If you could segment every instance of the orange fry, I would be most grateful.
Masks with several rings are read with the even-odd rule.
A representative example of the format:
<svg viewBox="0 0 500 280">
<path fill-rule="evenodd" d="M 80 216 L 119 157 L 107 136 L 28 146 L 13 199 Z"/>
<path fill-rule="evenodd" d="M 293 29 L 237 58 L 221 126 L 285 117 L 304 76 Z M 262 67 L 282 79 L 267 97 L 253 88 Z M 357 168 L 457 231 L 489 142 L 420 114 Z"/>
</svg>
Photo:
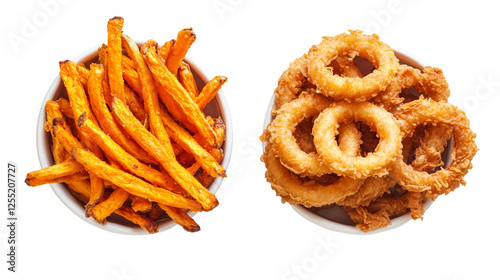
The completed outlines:
<svg viewBox="0 0 500 280">
<path fill-rule="evenodd" d="M 134 176 L 119 169 L 113 167 L 96 157 L 93 153 L 81 148 L 77 148 L 73 149 L 73 157 L 84 166 L 89 173 L 95 174 L 101 178 L 112 183 L 128 192 L 128 193 L 154 201 L 163 204 L 175 207 L 184 208 L 196 211 L 200 211 L 202 210 L 199 204 L 195 200 L 188 199 L 183 196 L 161 188 L 156 187 Z"/>
<path fill-rule="evenodd" d="M 178 32 L 177 39 L 168 55 L 168 57 L 166 60 L 166 64 L 169 71 L 175 75 L 176 75 L 181 62 L 184 58 L 187 52 L 196 39 L 196 36 L 192 29 L 193 28 L 186 28 Z"/>
<path fill-rule="evenodd" d="M 129 193 L 124 190 L 120 188 L 116 188 L 109 196 L 109 197 L 102 201 L 93 208 L 92 213 L 93 216 L 96 221 L 104 226 L 106 223 L 106 218 L 118 209 L 125 203 L 129 196 Z"/>
<path fill-rule="evenodd" d="M 107 29 L 108 35 L 108 49 L 107 47 L 108 55 L 107 60 L 108 58 L 107 66 L 108 76 L 111 94 L 125 101 L 124 88 L 124 82 L 122 72 L 122 56 L 121 35 L 124 19 L 120 17 L 114 17 L 108 21 Z"/>
<path fill-rule="evenodd" d="M 70 158 L 62 162 L 39 170 L 28 173 L 26 177 L 25 183 L 29 186 L 37 186 L 53 182 L 59 182 L 58 179 L 62 177 L 73 175 L 81 173 L 86 173 L 82 165 L 78 163 L 74 158 Z"/>
<path fill-rule="evenodd" d="M 183 227 L 186 231 L 191 232 L 196 232 L 200 230 L 200 226 L 183 210 L 178 208 L 170 207 L 165 205 L 159 204 L 160 208 L 164 210 L 172 220 Z"/>
<path fill-rule="evenodd" d="M 191 98 L 195 99 L 197 95 L 198 97 L 199 91 L 196 82 L 189 66 L 186 62 L 182 61 L 178 71 L 178 78 L 183 87 L 187 90 L 191 97 Z"/>
<path fill-rule="evenodd" d="M 208 143 L 215 147 L 216 143 L 216 140 L 214 132 L 206 120 L 202 112 L 187 92 L 174 75 L 172 75 L 164 65 L 159 62 L 155 47 L 143 48 L 143 54 L 148 65 L 155 79 L 161 86 L 164 90 L 159 92 L 160 96 L 167 107 L 170 100 L 173 100 L 182 111 L 190 124 L 195 127 L 198 132 L 206 139 Z"/>
<path fill-rule="evenodd" d="M 112 112 L 117 120 L 137 142 L 140 145 L 153 156 L 157 159 L 171 177 L 197 201 L 202 205 L 203 209 L 210 210 L 217 206 L 218 202 L 215 196 L 204 187 L 185 169 L 176 161 L 174 155 L 167 150 L 150 132 L 146 130 L 132 114 L 125 104 L 115 97 L 112 104 Z"/>
<path fill-rule="evenodd" d="M 219 90 L 222 86 L 227 80 L 227 78 L 223 76 L 217 76 L 212 79 L 205 85 L 200 93 L 196 98 L 195 101 L 198 106 L 202 111 L 208 103 L 214 98 Z"/>
</svg>

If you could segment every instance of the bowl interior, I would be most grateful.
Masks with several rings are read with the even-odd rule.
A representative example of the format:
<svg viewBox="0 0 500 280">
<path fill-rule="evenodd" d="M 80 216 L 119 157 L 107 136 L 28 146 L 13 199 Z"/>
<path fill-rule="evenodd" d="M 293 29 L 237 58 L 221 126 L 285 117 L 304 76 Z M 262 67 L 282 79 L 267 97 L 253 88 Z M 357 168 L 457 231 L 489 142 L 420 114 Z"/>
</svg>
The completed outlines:
<svg viewBox="0 0 500 280">
<path fill-rule="evenodd" d="M 124 234 L 149 234 L 136 225 L 116 214 L 112 214 L 107 220 L 107 224 L 103 226 L 97 223 L 94 219 L 85 217 L 84 206 L 82 202 L 72 195 L 64 183 L 55 183 L 50 185 L 54 192 L 61 201 L 74 213 L 83 220 L 107 231 Z M 37 150 L 40 163 L 42 168 L 53 165 L 54 161 L 50 150 L 51 142 L 50 134 L 44 131 L 44 124 L 46 120 L 45 113 L 45 103 L 49 100 L 56 100 L 61 97 L 67 97 L 67 93 L 60 77 L 58 75 L 48 90 L 39 112 L 37 127 Z M 224 153 L 224 157 L 221 164 L 226 170 L 228 167 L 232 150 L 232 124 L 228 105 L 224 97 L 224 92 L 220 89 L 217 95 L 204 109 L 204 113 L 215 118 L 222 117 L 226 127 L 226 139 L 222 146 Z M 188 58 L 184 59 L 190 66 L 197 84 L 198 88 L 202 88 L 209 80 L 204 71 L 195 63 Z M 93 62 L 97 62 L 97 46 L 73 60 L 76 64 L 83 63 L 87 65 Z M 176 225 L 165 213 L 158 220 L 159 228 L 159 232 L 164 231 Z M 217 177 L 208 188 L 212 193 L 216 193 L 223 181 L 223 177 Z M 193 216 L 195 212 L 188 213 Z"/>
<path fill-rule="evenodd" d="M 396 228 L 411 220 L 410 212 L 396 218 L 391 219 L 391 225 L 365 233 L 355 227 L 355 225 L 346 213 L 340 207 L 336 206 L 329 208 L 324 208 L 320 209 L 314 208 L 308 208 L 301 205 L 292 205 L 292 208 L 300 215 L 313 223 L 330 230 L 335 231 L 353 234 L 373 234 Z M 422 70 L 426 64 L 422 61 L 414 56 L 404 52 L 394 50 L 395 54 L 401 64 L 405 64 L 413 67 L 417 69 Z M 360 69 L 361 73 L 370 73 L 373 69 L 373 65 L 362 58 L 358 61 L 354 60 Z M 443 153 L 443 161 L 447 167 L 451 162 L 451 139 Z M 264 122 L 264 129 L 268 124 L 272 120 L 271 113 L 274 103 L 274 95 L 273 95 L 267 109 L 267 111 Z M 433 200 L 427 200 L 424 204 L 426 211 L 430 206 Z"/>
</svg>

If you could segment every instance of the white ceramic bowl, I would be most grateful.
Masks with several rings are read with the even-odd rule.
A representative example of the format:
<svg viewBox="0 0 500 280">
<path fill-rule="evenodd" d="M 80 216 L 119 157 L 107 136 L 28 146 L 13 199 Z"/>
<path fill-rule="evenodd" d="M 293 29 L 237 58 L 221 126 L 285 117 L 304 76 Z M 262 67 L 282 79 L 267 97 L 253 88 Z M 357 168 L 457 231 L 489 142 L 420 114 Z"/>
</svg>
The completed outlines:
<svg viewBox="0 0 500 280">
<path fill-rule="evenodd" d="M 115 214 L 109 217 L 105 226 L 98 224 L 94 219 L 85 217 L 84 205 L 78 199 L 73 196 L 64 184 L 56 183 L 50 185 L 57 196 L 72 212 L 85 221 L 104 230 L 116 233 L 137 235 L 149 233 L 134 224 Z M 45 103 L 49 100 L 56 100 L 61 96 L 67 95 L 60 76 L 57 76 L 47 92 L 40 109 L 37 126 L 37 148 L 39 160 L 42 168 L 55 164 L 50 149 L 51 135 L 44 130 L 45 114 Z M 221 164 L 226 170 L 228 167 L 232 150 L 232 141 L 233 141 L 231 117 L 228 105 L 224 97 L 224 92 L 220 90 L 215 99 L 210 102 L 204 110 L 204 113 L 213 117 L 221 117 L 226 125 L 226 140 L 222 147 L 225 154 Z M 198 86 L 200 89 L 209 81 L 209 77 L 201 67 L 188 58 L 184 59 L 190 66 Z M 97 46 L 82 54 L 73 60 L 76 64 L 93 62 L 97 60 L 97 52 L 98 48 Z M 158 221 L 159 227 L 159 232 L 165 231 L 176 225 L 169 217 L 164 214 Z M 216 193 L 224 179 L 218 176 L 208 188 L 212 193 Z M 196 213 L 190 212 L 191 217 Z"/>
<path fill-rule="evenodd" d="M 411 214 L 407 213 L 399 217 L 391 219 L 391 225 L 365 233 L 355 227 L 355 225 L 344 211 L 340 207 L 336 206 L 329 208 L 316 210 L 305 207 L 301 205 L 293 205 L 292 208 L 303 217 L 311 222 L 329 230 L 352 234 L 373 234 L 382 232 L 396 228 L 411 220 Z M 397 50 L 395 53 L 401 64 L 406 64 L 415 68 L 422 70 L 426 64 L 421 60 L 410 54 Z M 271 121 L 271 113 L 274 103 L 274 94 L 268 106 L 264 122 L 264 128 L 266 128 L 268 123 Z M 445 166 L 449 166 L 451 152 L 450 154 L 451 145 L 449 144 L 445 153 Z M 424 204 L 426 211 L 430 206 L 433 200 L 427 200 Z M 360 65 L 361 72 L 368 71 L 369 73 L 369 69 L 363 69 L 364 66 L 373 67 L 370 65 Z"/>
</svg>

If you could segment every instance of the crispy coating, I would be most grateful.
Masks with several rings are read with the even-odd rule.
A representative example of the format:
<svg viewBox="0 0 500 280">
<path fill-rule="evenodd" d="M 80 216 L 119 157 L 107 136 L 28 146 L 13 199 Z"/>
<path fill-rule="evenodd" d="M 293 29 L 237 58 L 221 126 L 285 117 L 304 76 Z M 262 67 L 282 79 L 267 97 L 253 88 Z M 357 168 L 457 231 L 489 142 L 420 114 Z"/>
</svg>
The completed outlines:
<svg viewBox="0 0 500 280">
<path fill-rule="evenodd" d="M 395 161 L 397 155 L 401 154 L 402 148 L 402 140 L 399 128 L 394 118 L 390 113 L 379 107 L 369 102 L 354 103 L 350 103 L 342 101 L 334 103 L 320 113 L 316 120 L 313 128 L 314 142 L 317 150 L 324 164 L 340 175 L 347 176 L 354 178 L 364 178 L 375 175 L 380 176 L 388 174 L 392 163 Z M 342 152 L 336 142 L 335 138 L 339 124 L 347 122 L 361 120 L 370 126 L 375 128 L 380 137 L 380 143 L 374 153 L 367 154 L 366 157 L 354 156 L 349 156 Z"/>
<path fill-rule="evenodd" d="M 461 184 L 465 184 L 463 178 L 472 167 L 471 161 L 478 149 L 474 140 L 476 136 L 471 130 L 469 126 L 469 121 L 464 112 L 453 105 L 443 102 L 438 102 L 428 99 L 420 99 L 403 105 L 396 111 L 395 116 L 398 120 L 402 133 L 406 136 L 411 135 L 415 127 L 420 124 L 437 123 L 444 123 L 450 125 L 453 130 L 452 134 L 454 140 L 452 154 L 452 162 L 446 169 L 442 169 L 432 174 L 428 174 L 427 172 L 417 171 L 405 163 L 401 157 L 396 161 L 393 167 L 394 174 L 399 184 L 409 191 L 420 192 L 427 192 L 429 197 L 434 198 L 440 194 L 446 194 L 452 191 Z"/>
<path fill-rule="evenodd" d="M 321 43 L 312 47 L 309 51 L 308 56 L 309 61 L 307 67 L 308 77 L 312 83 L 316 85 L 319 91 L 323 94 L 338 100 L 340 99 L 359 102 L 368 100 L 387 88 L 392 79 L 396 74 L 398 67 L 398 60 L 391 48 L 379 40 L 378 36 L 374 35 L 365 35 L 360 31 L 350 31 L 350 34 L 340 34 L 334 37 L 324 37 Z M 363 77 L 341 77 L 337 75 L 332 75 L 326 67 L 332 60 L 340 56 L 354 53 L 369 60 L 377 69 L 371 73 Z"/>
</svg>

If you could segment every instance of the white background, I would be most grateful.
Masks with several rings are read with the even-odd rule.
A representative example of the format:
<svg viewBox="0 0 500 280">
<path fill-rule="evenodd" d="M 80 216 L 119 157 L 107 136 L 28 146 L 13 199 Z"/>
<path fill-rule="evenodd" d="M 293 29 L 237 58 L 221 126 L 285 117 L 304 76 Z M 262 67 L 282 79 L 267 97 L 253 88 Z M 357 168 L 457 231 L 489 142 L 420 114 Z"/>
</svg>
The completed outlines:
<svg viewBox="0 0 500 280">
<path fill-rule="evenodd" d="M 500 248 L 498 219 L 500 190 L 497 167 L 500 112 L 499 27 L 498 8 L 490 1 L 407 1 L 256 1 L 234 0 L 182 1 L 4 1 L 0 4 L 1 38 L 1 136 L 2 190 L 0 211 L 3 221 L 0 226 L 0 260 L 7 259 L 6 194 L 6 161 L 18 163 L 18 273 L 7 272 L 7 262 L 1 261 L 0 278 L 7 279 L 187 279 L 435 279 L 443 280 L 499 279 Z M 450 102 L 462 107 L 467 113 L 480 150 L 473 161 L 474 169 L 466 176 L 467 186 L 437 200 L 426 213 L 423 221 L 412 221 L 397 229 L 374 235 L 350 235 L 325 230 L 303 219 L 288 205 L 283 205 L 264 179 L 264 165 L 258 160 L 262 150 L 258 138 L 261 133 L 265 111 L 279 77 L 293 59 L 300 56 L 325 35 L 336 35 L 350 29 L 379 33 L 381 40 L 393 47 L 414 54 L 428 64 L 443 69 L 451 88 Z M 198 37 L 188 55 L 212 75 L 226 75 L 229 80 L 223 87 L 232 114 L 234 137 L 232 164 L 228 171 L 229 178 L 218 191 L 220 206 L 211 212 L 196 215 L 202 231 L 194 234 L 185 232 L 179 227 L 154 235 L 133 236 L 110 233 L 80 220 L 59 201 L 49 186 L 29 188 L 22 182 L 27 172 L 40 168 L 36 152 L 35 127 L 39 110 L 46 91 L 58 73 L 58 61 L 72 59 L 92 47 L 106 42 L 106 22 L 116 14 L 125 18 L 124 32 L 136 40 L 154 39 L 161 43 L 175 37 L 179 29 L 192 26 Z M 35 30 L 22 34 L 29 23 L 35 24 Z M 8 39 L 14 36 L 23 38 L 16 44 Z M 47 10 L 42 3 L 56 3 Z"/>
</svg>

